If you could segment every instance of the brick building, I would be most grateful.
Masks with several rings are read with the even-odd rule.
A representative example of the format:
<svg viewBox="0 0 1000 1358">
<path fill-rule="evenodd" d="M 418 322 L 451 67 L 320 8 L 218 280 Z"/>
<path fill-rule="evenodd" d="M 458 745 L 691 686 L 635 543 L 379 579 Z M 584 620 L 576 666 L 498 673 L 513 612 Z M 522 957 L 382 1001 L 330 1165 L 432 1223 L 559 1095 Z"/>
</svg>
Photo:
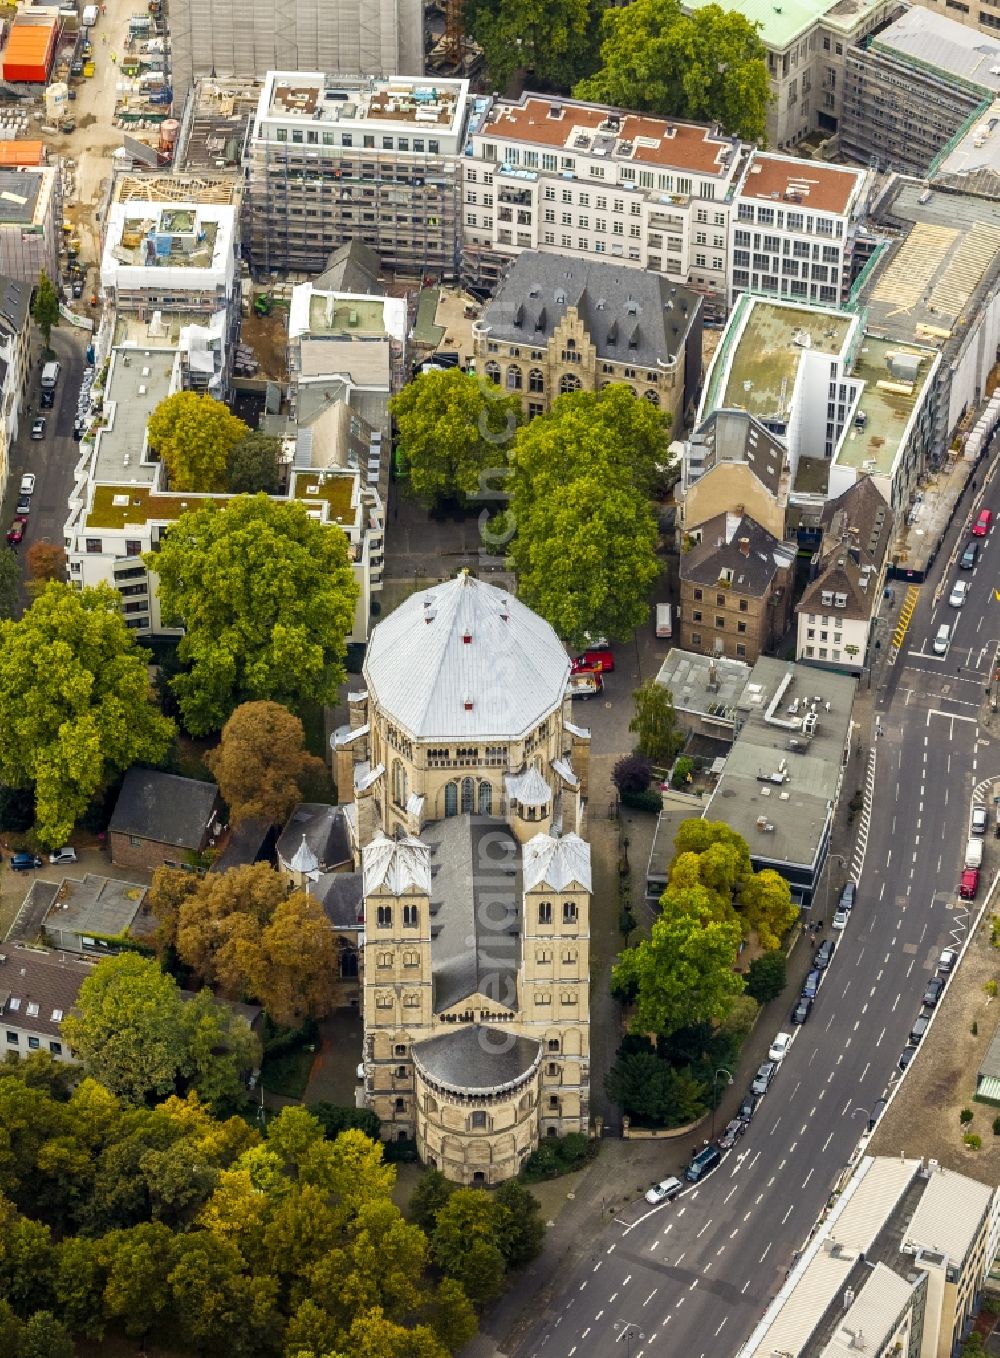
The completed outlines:
<svg viewBox="0 0 1000 1358">
<path fill-rule="evenodd" d="M 215 784 L 142 768 L 133 768 L 126 775 L 109 827 L 112 861 L 115 865 L 152 870 L 160 866 L 179 866 L 211 846 L 222 829 L 222 804 Z"/>
</svg>

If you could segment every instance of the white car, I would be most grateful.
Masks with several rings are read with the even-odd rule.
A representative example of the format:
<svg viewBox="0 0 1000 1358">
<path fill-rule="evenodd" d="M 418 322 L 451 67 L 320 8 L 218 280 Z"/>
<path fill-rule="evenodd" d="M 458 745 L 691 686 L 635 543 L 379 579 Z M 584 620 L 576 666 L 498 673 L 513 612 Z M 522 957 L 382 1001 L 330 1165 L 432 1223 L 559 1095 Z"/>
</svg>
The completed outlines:
<svg viewBox="0 0 1000 1358">
<path fill-rule="evenodd" d="M 35 475 L 31 473 L 27 473 L 22 476 L 20 486 L 20 494 L 28 496 L 32 495 L 35 487 Z"/>
<path fill-rule="evenodd" d="M 49 860 L 50 864 L 74 864 L 78 861 L 75 849 L 70 846 L 64 846 L 49 854 Z"/>
<path fill-rule="evenodd" d="M 961 608 L 966 601 L 969 591 L 969 587 L 967 581 L 957 581 L 954 586 L 949 596 L 949 605 L 955 608 Z"/>
<path fill-rule="evenodd" d="M 649 1188 L 645 1195 L 646 1202 L 656 1205 L 664 1201 L 673 1200 L 681 1191 L 684 1185 L 677 1177 L 670 1177 Z"/>
<path fill-rule="evenodd" d="M 779 1032 L 769 1048 L 768 1057 L 770 1061 L 780 1062 L 788 1050 L 791 1044 L 792 1038 L 791 1034 L 784 1032 Z"/>
<path fill-rule="evenodd" d="M 845 930 L 849 917 L 849 910 L 838 908 L 833 917 L 832 922 L 832 928 L 835 930 Z"/>
</svg>

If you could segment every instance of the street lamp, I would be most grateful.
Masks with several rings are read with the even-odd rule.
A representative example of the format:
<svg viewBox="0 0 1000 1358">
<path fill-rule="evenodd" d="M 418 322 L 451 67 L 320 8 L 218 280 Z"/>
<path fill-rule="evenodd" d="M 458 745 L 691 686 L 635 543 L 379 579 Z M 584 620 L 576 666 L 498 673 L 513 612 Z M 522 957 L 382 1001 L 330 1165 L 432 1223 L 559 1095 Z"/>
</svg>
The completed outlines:
<svg viewBox="0 0 1000 1358">
<path fill-rule="evenodd" d="M 734 1083 L 732 1074 L 727 1068 L 718 1068 L 715 1072 L 713 1079 L 713 1101 L 710 1139 L 714 1142 L 715 1128 L 715 1123 L 717 1107 L 717 1090 L 718 1078 L 721 1074 L 727 1076 L 727 1083 L 730 1087 Z"/>
<path fill-rule="evenodd" d="M 866 1130 L 871 1130 L 871 1113 L 869 1109 L 861 1106 L 856 1106 L 851 1113 L 852 1119 L 859 1113 L 865 1116 L 868 1125 Z"/>
<path fill-rule="evenodd" d="M 626 1344 L 625 1358 L 632 1358 L 632 1341 L 637 1340 L 641 1342 L 645 1337 L 644 1333 L 639 1330 L 637 1326 L 628 1323 L 622 1330 L 615 1340 L 616 1345 L 624 1337 Z"/>
</svg>

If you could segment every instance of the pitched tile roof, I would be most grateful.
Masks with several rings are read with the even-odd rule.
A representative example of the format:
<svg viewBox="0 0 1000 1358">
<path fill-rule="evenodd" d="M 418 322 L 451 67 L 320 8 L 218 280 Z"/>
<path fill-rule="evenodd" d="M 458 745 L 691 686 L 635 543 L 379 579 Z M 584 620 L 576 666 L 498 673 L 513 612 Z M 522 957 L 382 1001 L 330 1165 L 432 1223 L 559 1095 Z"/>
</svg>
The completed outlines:
<svg viewBox="0 0 1000 1358">
<path fill-rule="evenodd" d="M 294 809 L 277 842 L 276 851 L 280 860 L 298 871 L 326 870 L 350 861 L 352 857 L 350 833 L 344 808 L 323 803 L 300 803 Z M 315 860 L 310 867 L 299 867 L 294 861 L 302 852 L 303 842 L 306 847 L 306 858 Z"/>
<path fill-rule="evenodd" d="M 862 619 L 869 617 L 877 603 L 874 592 L 882 564 L 889 549 L 892 533 L 892 512 L 870 478 L 863 477 L 840 496 L 825 505 L 821 521 L 824 531 L 819 554 L 819 573 L 807 586 L 796 607 L 797 612 L 816 613 L 824 606 L 822 596 L 830 593 L 844 596 L 847 603 L 837 606 L 837 613 L 847 618 Z"/>
<path fill-rule="evenodd" d="M 72 1009 L 84 979 L 92 973 L 94 965 L 68 953 L 5 945 L 0 952 L 0 1013 L 9 1027 L 17 1027 L 58 1038 L 62 1017 Z"/>
<path fill-rule="evenodd" d="M 796 550 L 794 544 L 781 542 L 748 515 L 723 514 L 700 525 L 701 541 L 680 557 L 680 575 L 682 581 L 709 586 L 715 586 L 721 578 L 729 578 L 729 587 L 738 594 L 762 598 L 770 587 L 779 569 L 790 566 L 794 562 Z"/>
</svg>

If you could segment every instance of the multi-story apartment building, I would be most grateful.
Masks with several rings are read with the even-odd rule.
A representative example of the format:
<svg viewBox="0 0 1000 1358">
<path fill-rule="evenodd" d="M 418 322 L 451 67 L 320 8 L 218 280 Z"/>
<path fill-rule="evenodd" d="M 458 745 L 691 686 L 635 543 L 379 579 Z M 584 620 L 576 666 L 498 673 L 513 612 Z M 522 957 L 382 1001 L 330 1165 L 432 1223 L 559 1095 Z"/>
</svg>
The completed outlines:
<svg viewBox="0 0 1000 1358">
<path fill-rule="evenodd" d="M 115 317 L 148 324 L 150 337 L 161 342 L 175 327 L 182 356 L 183 385 L 218 396 L 225 393 L 229 369 L 229 356 L 239 327 L 240 291 L 237 264 L 239 210 L 237 181 L 219 177 L 210 180 L 127 174 L 116 178 L 105 219 L 101 274 L 101 289 Z"/>
<path fill-rule="evenodd" d="M 269 71 L 247 139 L 244 253 L 255 271 L 321 272 L 331 251 L 356 238 L 376 251 L 386 269 L 414 277 L 454 278 L 458 272 L 461 224 L 461 178 L 457 163 L 465 138 L 469 106 L 468 82 L 459 80 L 361 79 L 298 71 Z"/>
<path fill-rule="evenodd" d="M 528 251 L 518 257 L 473 328 L 476 368 L 507 391 L 519 395 L 528 418 L 546 412 L 558 395 L 575 390 L 597 390 L 612 383 L 623 384 L 670 416 L 674 430 L 683 428 L 685 413 L 696 397 L 701 378 L 701 296 L 648 271 L 585 260 L 567 260 Z"/>
<path fill-rule="evenodd" d="M 28 389 L 29 371 L 29 322 L 31 285 L 0 275 L 0 495 L 5 494 L 8 475 L 10 450 L 18 434 L 22 406 Z"/>
<path fill-rule="evenodd" d="M 81 460 L 63 532 L 70 580 L 81 587 L 107 582 L 120 591 L 125 622 L 139 634 L 170 632 L 160 614 L 157 575 L 144 564 L 143 554 L 156 550 L 164 534 L 182 513 L 206 501 L 225 502 L 225 494 L 202 495 L 166 489 L 163 463 L 153 457 L 148 445 L 147 423 L 158 403 L 181 387 L 182 353 L 175 347 L 154 348 L 148 338 L 143 345 L 132 342 L 111 349 L 103 399 L 102 424 L 81 443 Z M 364 467 L 316 466 L 311 447 L 296 449 L 283 498 L 299 500 L 318 521 L 339 526 L 348 537 L 350 558 L 360 591 L 350 641 L 367 639 L 372 590 L 380 587 L 384 523 L 383 504 Z"/>
<path fill-rule="evenodd" d="M 527 249 L 564 258 L 594 258 L 661 273 L 724 301 L 726 294 L 727 248 L 732 197 L 745 162 L 741 142 L 709 126 L 676 122 L 587 103 L 525 93 L 518 101 L 496 100 L 475 110 L 461 167 L 464 180 L 464 225 L 463 280 L 476 289 L 492 291 L 509 259 Z"/>
<path fill-rule="evenodd" d="M 852 279 L 854 246 L 867 201 L 870 176 L 867 171 L 832 166 L 824 163 L 754 151 L 735 197 L 732 239 L 731 295 L 747 290 L 767 293 L 778 297 L 829 304 L 847 299 Z"/>
<path fill-rule="evenodd" d="M 882 24 L 898 6 L 900 0 L 872 0 L 864 4 L 851 0 L 802 0 L 798 3 L 754 6 L 752 14 L 740 0 L 723 0 L 722 8 L 738 10 L 752 19 L 766 48 L 772 99 L 767 111 L 766 137 L 769 145 L 782 150 L 796 144 L 812 132 L 830 135 L 838 133 L 842 111 L 845 63 L 849 49 Z M 692 10 L 717 0 L 685 0 L 685 8 Z"/>
<path fill-rule="evenodd" d="M 840 143 L 841 153 L 851 160 L 880 169 L 924 178 L 937 158 L 976 114 L 984 112 L 1000 87 L 1000 33 L 992 41 L 960 21 L 928 8 L 910 7 L 864 43 L 847 51 Z"/>
<path fill-rule="evenodd" d="M 270 0 L 174 0 L 169 10 L 173 85 L 178 105 L 196 77 L 252 77 L 265 70 L 305 68 L 359 75 L 423 74 L 423 6 L 420 0 L 296 0 L 292 3 Z"/>
<path fill-rule="evenodd" d="M 62 233 L 62 199 L 60 170 L 47 166 L 39 168 L 0 168 L 0 273 L 34 288 L 42 270 L 53 280 L 58 279 L 58 255 Z"/>
</svg>

